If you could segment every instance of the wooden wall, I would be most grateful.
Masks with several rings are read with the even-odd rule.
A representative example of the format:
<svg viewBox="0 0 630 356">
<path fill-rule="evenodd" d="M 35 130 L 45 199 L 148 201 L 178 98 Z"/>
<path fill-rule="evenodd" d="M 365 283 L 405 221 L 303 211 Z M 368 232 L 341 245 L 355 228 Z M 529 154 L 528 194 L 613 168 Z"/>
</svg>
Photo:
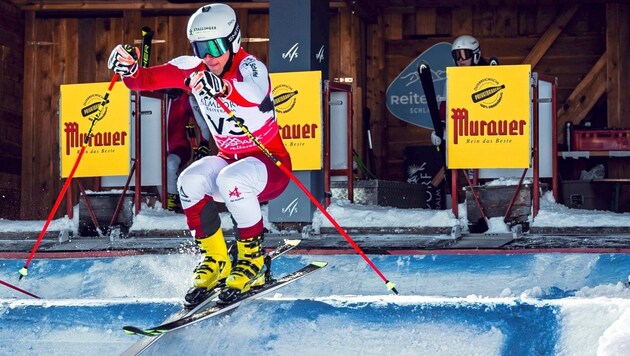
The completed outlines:
<svg viewBox="0 0 630 356">
<path fill-rule="evenodd" d="M 378 140 L 375 148 L 380 176 L 394 180 L 403 180 L 403 151 L 406 146 L 429 144 L 430 130 L 405 123 L 388 113 L 383 102 L 387 85 L 416 57 L 431 45 L 444 41 L 451 42 L 459 35 L 470 34 L 480 40 L 483 57 L 495 56 L 499 58 L 501 64 L 533 63 L 533 71 L 558 77 L 558 106 L 563 104 L 606 51 L 606 4 L 596 4 L 529 6 L 479 6 L 444 8 L 386 9 L 378 17 L 378 23 L 368 26 L 371 37 L 367 55 L 369 76 L 367 104 L 373 113 L 379 113 L 378 117 L 374 117 L 373 131 Z M 576 120 L 578 124 L 599 100 L 595 100 L 590 107 L 582 108 L 583 114 L 579 120 L 574 116 L 565 119 Z M 596 116 L 605 118 L 605 114 L 600 111 Z"/>
<path fill-rule="evenodd" d="M 0 1 L 0 218 L 15 219 L 19 218 L 22 154 L 22 108 L 24 37 L 24 18 L 23 13 L 13 6 Z"/>
<path fill-rule="evenodd" d="M 23 117 L 23 147 L 24 157 L 34 157 L 22 165 L 22 180 L 21 219 L 41 219 L 47 216 L 63 184 L 60 178 L 58 113 L 59 107 L 59 85 L 69 83 L 108 82 L 113 74 L 106 66 L 108 56 L 116 44 L 139 42 L 143 25 L 151 27 L 155 31 L 154 39 L 163 43 L 155 43 L 152 49 L 150 65 L 163 63 L 176 56 L 191 53 L 185 34 L 189 14 L 180 12 L 171 15 L 144 13 L 138 10 L 127 10 L 118 12 L 71 15 L 50 15 L 43 13 L 26 12 L 26 41 L 33 44 L 25 47 L 25 88 L 38 88 L 25 91 Z M 353 37 L 339 36 L 339 32 L 355 34 L 359 21 L 348 9 L 331 9 L 330 26 L 335 30 L 331 43 L 330 77 L 354 77 L 360 60 L 356 42 Z M 240 20 L 243 38 L 268 38 L 269 26 L 268 9 L 241 9 L 236 10 Z M 268 64 L 268 42 L 243 42 L 243 48 Z M 83 178 L 80 182 L 89 190 L 96 186 L 96 180 Z M 72 188 L 75 201 L 78 193 L 77 188 L 73 183 Z M 65 209 L 63 204 L 56 216 L 63 216 Z M 359 96 L 355 101 L 355 107 L 361 107 L 361 100 Z M 361 94 L 361 89 L 357 86 L 354 91 Z"/>
<path fill-rule="evenodd" d="M 398 73 L 423 51 L 435 43 L 452 40 L 460 34 L 472 34 L 480 40 L 484 57 L 497 56 L 503 64 L 532 63 L 535 71 L 559 77 L 558 103 L 561 120 L 578 122 L 586 118 L 608 122 L 607 111 L 615 110 L 614 127 L 630 127 L 624 104 L 630 95 L 622 86 L 628 82 L 626 76 L 628 5 L 599 3 L 571 5 L 467 6 L 378 8 L 375 21 L 365 22 L 346 7 L 338 3 L 330 8 L 330 78 L 352 78 L 354 94 L 354 147 L 365 160 L 367 156 L 362 112 L 365 107 L 370 110 L 376 160 L 375 172 L 382 179 L 401 180 L 403 176 L 403 151 L 406 146 L 429 144 L 430 131 L 400 121 L 387 112 L 385 105 L 385 90 Z M 18 11 L 8 6 L 16 15 L 7 18 L 2 8 L 0 31 L 8 31 L 18 39 L 9 45 L 23 48 L 24 58 L 21 72 L 11 65 L 10 94 L 13 98 L 7 111 L 3 106 L 1 135 L 11 136 L 0 141 L 3 160 L 7 149 L 20 150 L 20 143 L 14 138 L 22 136 L 22 156 L 21 181 L 11 172 L 11 190 L 22 191 L 20 219 L 41 219 L 47 216 L 64 182 L 59 178 L 58 106 L 59 84 L 109 81 L 112 74 L 106 67 L 107 58 L 114 45 L 140 40 L 140 27 L 148 25 L 156 32 L 154 39 L 164 41 L 153 46 L 151 64 L 162 63 L 175 56 L 190 52 L 185 35 L 185 27 L 191 11 L 173 10 L 142 11 L 138 10 L 52 13 L 44 11 Z M 255 8 L 237 8 L 244 38 L 268 38 L 269 9 L 259 6 Z M 243 43 L 244 48 L 264 61 L 268 61 L 268 42 Z M 21 77 L 13 72 L 23 73 L 24 100 L 16 86 Z M 7 80 L 3 71 L 1 91 L 7 95 Z M 6 71 L 5 44 L 0 42 L 3 52 L 2 70 Z M 606 102 L 606 89 L 614 94 L 614 103 Z M 86 189 L 95 183 L 85 179 Z M 18 132 L 4 133 L 11 126 Z M 614 48 L 613 56 L 606 52 Z M 18 40 L 24 32 L 24 41 Z M 615 83 L 611 84 L 611 72 Z"/>
</svg>

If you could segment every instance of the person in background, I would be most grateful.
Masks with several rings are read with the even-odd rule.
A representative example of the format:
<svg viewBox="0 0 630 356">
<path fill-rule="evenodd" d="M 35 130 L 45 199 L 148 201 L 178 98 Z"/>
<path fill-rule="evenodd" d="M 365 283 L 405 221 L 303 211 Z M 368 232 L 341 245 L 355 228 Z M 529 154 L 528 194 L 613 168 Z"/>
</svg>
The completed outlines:
<svg viewBox="0 0 630 356">
<path fill-rule="evenodd" d="M 194 160 L 204 157 L 210 154 L 210 149 L 208 140 L 210 135 L 209 130 L 200 113 L 197 113 L 198 107 L 194 110 L 189 99 L 195 100 L 188 92 L 180 89 L 168 89 L 166 92 L 169 99 L 167 111 L 167 156 L 166 160 L 167 204 L 167 210 L 182 213 L 181 206 L 177 189 L 177 180 L 179 172 L 188 165 L 192 155 Z M 187 128 L 192 116 L 194 117 L 200 130 L 202 140 L 192 148 Z"/>
<path fill-rule="evenodd" d="M 479 66 L 488 65 L 491 63 L 481 56 L 481 50 L 479 42 L 475 37 L 468 35 L 462 35 L 455 39 L 452 45 L 451 54 L 456 66 Z M 446 102 L 442 101 L 439 108 L 439 112 L 443 125 L 445 124 L 446 112 Z M 432 145 L 439 146 L 444 138 L 436 135 L 435 131 L 432 131 L 431 138 Z M 446 130 L 443 131 L 446 135 Z"/>
<path fill-rule="evenodd" d="M 224 287 L 220 297 L 236 296 L 266 282 L 263 245 L 263 223 L 260 202 L 268 201 L 280 195 L 288 185 L 289 179 L 275 163 L 261 151 L 235 121 L 239 120 L 284 167 L 291 170 L 291 159 L 281 139 L 274 109 L 270 78 L 266 65 L 240 47 L 241 34 L 235 11 L 226 4 L 215 3 L 201 7 L 190 17 L 186 32 L 195 56 L 181 56 L 161 65 L 140 69 L 137 63 L 138 49 L 127 45 L 117 45 L 109 56 L 108 67 L 121 76 L 127 87 L 133 90 L 152 90 L 175 88 L 192 91 L 218 149 L 218 154 L 202 158 L 194 162 L 181 173 L 177 182 L 181 202 L 188 226 L 205 257 L 193 272 L 193 285 L 186 295 L 185 300 L 188 307 L 196 305 L 213 293 L 218 288 Z M 221 221 L 215 202 L 224 202 L 236 223 L 236 242 L 238 257 L 234 263 L 230 260 L 221 227 Z M 229 115 L 217 101 L 222 101 L 235 116 Z"/>
</svg>

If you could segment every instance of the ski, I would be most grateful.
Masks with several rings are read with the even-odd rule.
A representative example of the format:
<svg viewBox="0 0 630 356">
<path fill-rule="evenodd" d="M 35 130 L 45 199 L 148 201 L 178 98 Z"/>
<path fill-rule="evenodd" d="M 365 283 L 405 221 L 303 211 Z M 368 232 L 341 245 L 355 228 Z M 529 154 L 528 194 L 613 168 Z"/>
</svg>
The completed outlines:
<svg viewBox="0 0 630 356">
<path fill-rule="evenodd" d="M 445 169 L 446 165 L 445 152 L 446 143 L 444 139 L 444 132 L 441 120 L 439 115 L 439 111 L 432 74 L 429 64 L 425 61 L 420 61 L 417 69 L 429 111 L 435 134 L 442 139 L 441 143 L 437 149 L 442 157 L 443 165 L 439 172 L 435 176 L 431 183 L 434 187 L 438 187 L 445 177 Z"/>
<path fill-rule="evenodd" d="M 141 64 L 144 68 L 148 67 L 149 63 L 150 53 L 152 45 L 152 41 L 154 33 L 150 27 L 145 27 L 142 28 L 141 57 Z"/>
<path fill-rule="evenodd" d="M 177 320 L 153 327 L 144 329 L 134 326 L 127 326 L 123 327 L 124 333 L 148 336 L 158 336 L 166 333 L 224 313 L 230 310 L 237 308 L 242 302 L 259 297 L 285 286 L 301 278 L 321 269 L 328 264 L 325 262 L 313 262 L 295 271 L 286 275 L 259 288 L 251 290 L 232 302 L 225 302 L 215 299 L 213 304 L 205 309 Z"/>
<path fill-rule="evenodd" d="M 441 138 L 443 137 L 443 127 L 439 115 L 439 111 L 432 74 L 429 64 L 425 61 L 420 61 L 418 65 L 418 72 L 429 110 L 432 123 L 436 134 Z"/>
<path fill-rule="evenodd" d="M 209 307 L 215 302 L 221 290 L 220 288 L 215 288 L 215 290 L 202 302 L 193 309 L 185 308 L 167 318 L 164 322 L 164 324 L 192 315 Z M 151 337 L 146 337 L 138 341 L 121 355 L 138 355 L 158 340 L 160 335 L 151 335 Z M 287 239 L 280 245 L 266 254 L 266 258 L 272 260 L 282 255 L 295 248 L 301 241 L 296 239 L 291 240 Z"/>
</svg>

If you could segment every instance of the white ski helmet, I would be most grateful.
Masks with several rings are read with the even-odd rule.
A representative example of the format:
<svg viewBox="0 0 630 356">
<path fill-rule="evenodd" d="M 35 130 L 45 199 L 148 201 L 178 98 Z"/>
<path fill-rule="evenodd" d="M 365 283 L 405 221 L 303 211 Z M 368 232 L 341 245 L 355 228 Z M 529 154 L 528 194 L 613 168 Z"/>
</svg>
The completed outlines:
<svg viewBox="0 0 630 356">
<path fill-rule="evenodd" d="M 472 56 L 474 66 L 478 64 L 481 58 L 481 52 L 478 40 L 475 37 L 467 35 L 463 35 L 456 38 L 453 43 L 451 52 L 454 60 L 457 62 L 458 58 L 468 59 Z"/>
<path fill-rule="evenodd" d="M 219 3 L 204 6 L 200 8 L 190 17 L 187 27 L 187 35 L 196 56 L 203 58 L 207 53 L 216 58 L 231 49 L 233 55 L 240 50 L 241 36 L 240 27 L 236 17 L 235 11 L 228 5 Z"/>
</svg>

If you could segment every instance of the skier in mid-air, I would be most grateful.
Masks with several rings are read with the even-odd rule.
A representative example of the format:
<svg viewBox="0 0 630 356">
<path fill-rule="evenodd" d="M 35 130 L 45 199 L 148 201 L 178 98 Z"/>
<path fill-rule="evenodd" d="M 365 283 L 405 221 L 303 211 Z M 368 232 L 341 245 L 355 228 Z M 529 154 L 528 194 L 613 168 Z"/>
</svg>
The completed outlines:
<svg viewBox="0 0 630 356">
<path fill-rule="evenodd" d="M 265 155 L 234 121 L 238 119 L 287 169 L 291 169 L 290 157 L 281 139 L 275 113 L 268 70 L 264 64 L 240 47 L 241 33 L 235 12 L 230 6 L 217 3 L 201 7 L 189 18 L 187 34 L 195 56 L 179 56 L 165 64 L 144 68 L 138 65 L 139 50 L 128 45 L 119 45 L 112 51 L 108 63 L 109 68 L 120 75 L 128 88 L 134 90 L 152 90 L 176 88 L 192 91 L 206 120 L 219 151 L 216 156 L 208 156 L 194 162 L 181 173 L 178 179 L 178 191 L 188 226 L 205 257 L 194 270 L 192 287 L 185 297 L 187 305 L 193 306 L 201 302 L 218 286 L 242 293 L 265 283 L 263 247 L 263 224 L 260 203 L 278 197 L 288 185 L 289 179 L 272 160 Z M 236 223 L 238 258 L 233 264 L 230 260 L 221 227 L 221 220 L 215 202 L 224 202 Z M 236 116 L 232 118 L 216 101 L 221 100 Z"/>
</svg>

